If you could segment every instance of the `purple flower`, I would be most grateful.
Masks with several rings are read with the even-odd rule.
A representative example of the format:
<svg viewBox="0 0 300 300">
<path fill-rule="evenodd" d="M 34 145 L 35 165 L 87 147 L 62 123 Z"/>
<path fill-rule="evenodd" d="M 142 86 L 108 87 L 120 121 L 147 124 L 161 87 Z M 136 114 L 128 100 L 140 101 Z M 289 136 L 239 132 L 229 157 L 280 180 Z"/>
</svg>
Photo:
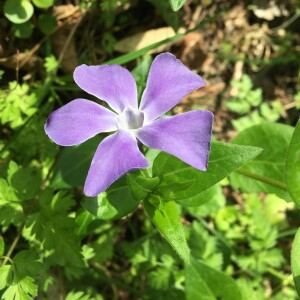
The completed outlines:
<svg viewBox="0 0 300 300">
<path fill-rule="evenodd" d="M 119 65 L 109 65 L 93 66 L 81 65 L 74 70 L 74 78 L 77 85 L 88 93 L 107 102 L 113 111 L 87 99 L 76 99 L 51 113 L 45 125 L 45 130 L 49 137 L 57 144 L 64 146 L 70 146 L 82 143 L 100 133 L 107 132 L 115 132 L 100 143 L 93 158 L 85 183 L 84 192 L 87 196 L 93 197 L 104 191 L 116 180 L 129 171 L 148 167 L 148 162 L 139 149 L 137 140 L 149 147 L 161 150 L 170 153 L 190 165 L 200 170 L 206 171 L 210 149 L 213 114 L 205 110 L 192 111 L 169 117 L 161 116 L 171 109 L 185 96 L 191 92 L 206 85 L 202 78 L 188 69 L 173 54 L 165 53 L 157 56 L 153 62 L 149 72 L 146 88 L 143 93 L 140 106 L 138 107 L 136 82 L 130 72 Z"/>
</svg>

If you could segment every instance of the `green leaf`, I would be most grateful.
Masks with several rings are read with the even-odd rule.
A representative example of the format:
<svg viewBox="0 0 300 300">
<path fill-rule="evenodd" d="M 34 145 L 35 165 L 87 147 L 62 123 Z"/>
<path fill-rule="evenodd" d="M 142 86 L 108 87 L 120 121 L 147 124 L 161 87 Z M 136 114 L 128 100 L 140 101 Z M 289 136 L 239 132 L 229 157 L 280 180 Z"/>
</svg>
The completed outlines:
<svg viewBox="0 0 300 300">
<path fill-rule="evenodd" d="M 116 182 L 104 192 L 95 197 L 91 198 L 85 198 L 81 204 L 85 209 L 98 218 L 104 220 L 113 220 L 122 218 L 130 213 L 138 206 L 139 202 L 134 200 L 131 194 L 130 189 L 127 183 L 126 176 L 124 176 Z"/>
<path fill-rule="evenodd" d="M 77 276 L 81 274 L 77 270 L 84 266 L 79 239 L 75 234 L 76 225 L 74 217 L 70 216 L 69 211 L 70 207 L 74 204 L 74 200 L 64 192 L 61 191 L 55 194 L 50 189 L 46 189 L 40 196 L 38 200 L 38 212 L 30 215 L 27 219 L 23 232 L 23 236 L 27 239 L 41 244 L 44 251 L 46 251 L 46 255 L 49 263 L 63 266 L 69 275 Z M 75 273 L 72 268 L 77 268 Z"/>
<path fill-rule="evenodd" d="M 0 257 L 2 257 L 4 255 L 5 245 L 4 241 L 2 236 L 0 236 Z"/>
<path fill-rule="evenodd" d="M 190 251 L 187 244 L 183 228 L 177 208 L 174 201 L 163 202 L 163 206 L 160 210 L 154 206 L 150 203 L 151 198 L 148 200 L 144 200 L 143 205 L 147 214 L 153 223 L 168 242 L 185 262 L 189 262 L 190 258 Z"/>
<path fill-rule="evenodd" d="M 294 279 L 295 286 L 299 296 L 300 296 L 300 229 L 298 229 L 295 238 L 293 242 L 291 254 L 291 260 L 292 272 Z"/>
<path fill-rule="evenodd" d="M 30 21 L 27 21 L 27 22 L 20 24 L 14 24 L 12 28 L 14 34 L 17 38 L 21 38 L 25 39 L 30 37 L 32 35 L 34 26 L 33 25 Z"/>
<path fill-rule="evenodd" d="M 203 262 L 192 258 L 191 263 L 186 265 L 186 292 L 187 300 L 198 299 L 213 300 L 217 299 L 224 300 L 239 300 L 243 298 L 240 291 L 234 280 L 223 272 L 216 270 L 210 267 Z"/>
<path fill-rule="evenodd" d="M 28 250 L 22 250 L 24 251 L 19 251 L 15 256 L 13 260 L 14 270 L 18 276 L 18 277 L 22 278 L 22 277 L 30 275 L 30 276 L 35 277 L 40 273 L 42 268 L 43 268 L 43 264 L 39 261 L 39 256 L 34 251 Z"/>
<path fill-rule="evenodd" d="M 33 3 L 35 3 L 33 4 L 39 8 L 47 8 L 51 7 L 54 3 L 54 0 L 32 0 Z"/>
<path fill-rule="evenodd" d="M 149 70 L 152 62 L 152 58 L 151 55 L 146 55 L 137 65 L 131 72 L 136 81 L 138 90 L 138 97 L 139 101 L 140 101 L 142 94 L 145 88 Z"/>
<path fill-rule="evenodd" d="M 244 192 L 249 193 L 260 192 L 273 193 L 282 198 L 290 202 L 290 197 L 286 189 L 284 174 L 285 160 L 288 147 L 293 131 L 293 127 L 286 125 L 266 122 L 246 129 L 237 136 L 232 142 L 236 144 L 261 147 L 265 150 L 252 161 L 230 176 L 231 183 L 235 189 L 240 189 Z"/>
<path fill-rule="evenodd" d="M 150 286 L 155 289 L 160 290 L 168 290 L 170 287 L 170 281 L 171 273 L 169 268 L 165 268 L 161 267 L 162 268 L 157 268 L 157 269 L 150 272 L 147 277 L 147 281 Z"/>
<path fill-rule="evenodd" d="M 33 6 L 29 0 L 6 0 L 3 8 L 5 16 L 13 23 L 18 24 L 24 23 L 27 21 L 32 17 L 34 10 Z"/>
<path fill-rule="evenodd" d="M 90 231 L 90 226 L 93 221 L 95 218 L 94 216 L 87 211 L 83 209 L 80 209 L 78 210 L 77 211 L 75 220 L 76 224 L 76 228 L 75 229 L 76 235 L 82 238 L 86 237 Z"/>
<path fill-rule="evenodd" d="M 10 186 L 8 184 L 5 180 L 1 178 L 0 181 L 0 224 L 5 227 L 11 224 L 18 225 L 21 223 L 24 217 L 23 210 L 23 208 L 14 192 L 13 188 Z"/>
<path fill-rule="evenodd" d="M 289 193 L 296 204 L 300 207 L 300 119 L 296 126 L 289 146 L 287 156 L 285 167 L 285 178 L 287 186 Z"/>
<path fill-rule="evenodd" d="M 167 1 L 155 0 L 146 0 L 155 6 L 158 11 L 161 15 L 164 21 L 169 25 L 177 32 L 180 26 L 180 15 L 177 13 L 173 11 Z"/>
<path fill-rule="evenodd" d="M 19 200 L 30 200 L 36 196 L 40 192 L 41 178 L 41 174 L 37 172 L 37 170 L 33 168 L 27 167 L 29 168 L 23 168 L 19 166 L 14 162 L 10 160 L 8 171 L 8 175 L 7 179 L 12 188 L 14 188 L 15 193 Z"/>
<path fill-rule="evenodd" d="M 38 20 L 38 24 L 40 29 L 44 34 L 49 35 L 57 26 L 57 21 L 55 17 L 50 13 L 45 13 L 40 15 L 39 14 Z"/>
<path fill-rule="evenodd" d="M 131 193 L 133 197 L 136 201 L 140 201 L 145 199 L 152 194 L 154 189 L 159 185 L 160 181 L 158 177 L 150 178 L 139 175 L 141 173 L 137 172 L 133 172 L 135 173 L 128 173 L 127 176 L 127 180 Z"/>
<path fill-rule="evenodd" d="M 56 189 L 69 188 L 83 186 L 84 182 L 90 166 L 92 159 L 99 144 L 102 139 L 98 136 L 93 138 L 78 146 L 70 147 L 64 147 L 58 159 L 55 171 L 51 182 L 51 186 Z"/>
<path fill-rule="evenodd" d="M 186 300 L 193 300 L 197 299 L 202 300 L 216 300 L 213 293 L 209 288 L 205 281 L 203 280 L 202 275 L 198 269 L 197 268 L 195 264 L 190 263 L 186 265 L 186 270 L 185 268 L 186 273 L 185 286 L 186 296 Z"/>
<path fill-rule="evenodd" d="M 32 278 L 28 276 L 21 278 L 16 278 L 12 284 L 8 286 L 1 298 L 3 300 L 32 300 L 37 294 L 37 287 Z"/>
<path fill-rule="evenodd" d="M 177 11 L 178 10 L 185 4 L 186 0 L 169 0 L 171 6 L 174 11 Z"/>
<path fill-rule="evenodd" d="M 185 182 L 189 180 L 194 180 L 194 183 L 187 189 L 176 193 L 176 200 L 183 202 L 184 200 L 193 201 L 197 201 L 197 197 L 202 193 L 229 175 L 229 174 L 257 156 L 261 151 L 261 149 L 256 147 L 241 146 L 232 144 L 228 144 L 214 141 L 212 144 L 209 162 L 208 165 L 208 170 L 204 172 L 197 170 L 171 155 L 161 152 L 155 159 L 153 167 L 153 175 L 161 178 L 161 183 L 160 188 L 171 184 Z"/>
<path fill-rule="evenodd" d="M 12 271 L 12 266 L 10 265 L 3 265 L 5 266 L 1 266 L 0 271 L 0 290 L 4 289 L 7 285 L 9 285 L 12 279 L 13 272 Z"/>
<path fill-rule="evenodd" d="M 217 198 L 220 194 L 220 185 L 218 184 L 216 184 L 206 190 L 196 197 L 191 197 L 193 198 L 186 199 L 183 201 L 176 201 L 180 204 L 187 207 L 194 207 L 203 205 L 207 203 L 208 202 L 212 201 Z"/>
</svg>

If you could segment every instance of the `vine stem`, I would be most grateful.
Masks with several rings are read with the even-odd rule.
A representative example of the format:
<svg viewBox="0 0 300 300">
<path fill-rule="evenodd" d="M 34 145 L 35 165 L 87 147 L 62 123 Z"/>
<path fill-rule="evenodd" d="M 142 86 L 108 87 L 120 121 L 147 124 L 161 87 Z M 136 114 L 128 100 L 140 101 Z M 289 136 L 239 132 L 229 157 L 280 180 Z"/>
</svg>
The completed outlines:
<svg viewBox="0 0 300 300">
<path fill-rule="evenodd" d="M 285 191 L 287 191 L 287 185 L 281 182 L 264 176 L 253 173 L 245 169 L 241 168 L 241 169 L 236 170 L 236 172 L 248 177 L 274 186 Z"/>
<path fill-rule="evenodd" d="M 22 226 L 19 231 L 17 235 L 13 241 L 3 261 L 2 266 L 3 266 L 9 261 L 12 254 L 21 237 L 23 226 Z"/>
</svg>

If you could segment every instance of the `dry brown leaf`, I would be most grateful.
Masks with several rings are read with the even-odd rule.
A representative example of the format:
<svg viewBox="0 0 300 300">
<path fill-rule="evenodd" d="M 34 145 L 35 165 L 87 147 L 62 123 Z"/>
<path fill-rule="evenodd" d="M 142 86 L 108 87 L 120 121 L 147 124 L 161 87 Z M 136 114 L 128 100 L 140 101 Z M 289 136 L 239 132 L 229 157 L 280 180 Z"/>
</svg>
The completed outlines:
<svg viewBox="0 0 300 300">
<path fill-rule="evenodd" d="M 285 8 L 284 1 L 278 1 L 270 0 L 272 1 L 262 0 L 254 0 L 253 3 L 252 9 L 254 14 L 259 18 L 264 19 L 270 21 L 274 19 L 275 17 L 288 16 L 289 14 L 288 10 Z"/>
<path fill-rule="evenodd" d="M 55 31 L 51 37 L 52 45 L 55 53 L 58 58 L 60 58 L 61 67 L 65 74 L 72 74 L 78 63 L 76 48 L 75 41 L 73 37 L 69 38 L 72 33 L 72 29 L 81 21 L 81 17 L 82 13 L 77 6 L 69 5 L 62 5 L 53 7 L 53 15 L 57 18 L 59 28 Z"/>
<path fill-rule="evenodd" d="M 172 27 L 163 27 L 161 28 L 148 30 L 144 32 L 141 32 L 125 38 L 116 43 L 114 49 L 119 52 L 124 53 L 128 53 L 134 51 L 139 50 L 152 44 L 174 36 L 176 34 Z M 169 47 L 169 44 L 166 44 L 161 47 L 155 49 L 155 52 L 163 51 L 166 47 Z M 184 29 L 180 29 L 179 32 L 184 32 Z"/>
</svg>

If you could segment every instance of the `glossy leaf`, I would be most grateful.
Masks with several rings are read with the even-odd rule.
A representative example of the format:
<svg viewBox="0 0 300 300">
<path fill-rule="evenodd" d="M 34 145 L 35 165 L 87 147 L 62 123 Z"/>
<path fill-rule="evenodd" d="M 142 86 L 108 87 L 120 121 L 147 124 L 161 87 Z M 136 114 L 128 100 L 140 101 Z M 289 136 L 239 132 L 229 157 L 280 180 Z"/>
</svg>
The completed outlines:
<svg viewBox="0 0 300 300">
<path fill-rule="evenodd" d="M 91 139 L 80 145 L 72 147 L 64 147 L 58 159 L 54 174 L 51 182 L 51 186 L 57 189 L 65 188 L 69 188 L 76 187 L 84 185 L 85 179 L 93 157 L 98 146 L 101 140 L 102 139 L 98 136 L 92 139 Z"/>
<path fill-rule="evenodd" d="M 298 229 L 295 238 L 293 242 L 291 254 L 291 262 L 292 270 L 295 286 L 299 296 L 300 296 L 300 229 Z"/>
<path fill-rule="evenodd" d="M 104 220 L 112 220 L 119 219 L 125 216 L 134 210 L 138 206 L 139 202 L 134 200 L 130 191 L 130 189 L 127 183 L 126 176 L 124 176 L 113 184 L 106 192 L 102 193 L 95 197 L 91 198 L 86 198 L 82 203 L 82 205 L 85 209 L 98 218 Z"/>
<path fill-rule="evenodd" d="M 33 3 L 35 3 L 33 4 L 39 8 L 47 8 L 51 7 L 54 3 L 54 0 L 32 0 Z"/>
<path fill-rule="evenodd" d="M 127 180 L 131 193 L 133 197 L 136 201 L 140 201 L 143 200 L 149 196 L 158 185 L 159 185 L 160 181 L 158 177 L 150 178 L 149 178 L 139 175 L 139 172 L 129 173 L 127 175 Z"/>
<path fill-rule="evenodd" d="M 186 0 L 169 0 L 171 6 L 174 11 L 177 11 L 178 10 L 185 4 Z"/>
<path fill-rule="evenodd" d="M 171 155 L 161 152 L 154 161 L 153 170 L 153 175 L 160 177 L 162 182 L 160 188 L 168 185 L 194 180 L 190 187 L 182 191 L 178 191 L 176 194 L 176 200 L 181 201 L 196 201 L 196 199 L 191 199 L 199 196 L 205 191 L 227 176 L 232 172 L 242 166 L 246 163 L 253 159 L 261 152 L 261 148 L 255 147 L 242 146 L 218 142 L 212 142 L 210 157 L 208 165 L 208 170 L 204 172 L 197 170 Z"/>
<path fill-rule="evenodd" d="M 289 201 L 290 197 L 286 189 L 284 174 L 285 160 L 288 147 L 292 136 L 293 130 L 292 126 L 274 123 L 265 123 L 253 126 L 240 133 L 232 142 L 236 144 L 261 147 L 265 150 L 252 161 L 237 172 L 233 173 L 230 177 L 231 182 L 234 188 L 238 188 L 247 193 L 262 192 L 273 193 L 284 199 Z"/>
<path fill-rule="evenodd" d="M 162 206 L 159 208 L 150 203 L 152 202 L 150 197 L 150 200 L 144 200 L 143 205 L 147 214 L 153 223 L 157 228 L 161 234 L 165 237 L 168 242 L 178 254 L 185 262 L 189 262 L 190 258 L 190 251 L 187 244 L 186 239 L 183 228 L 178 211 L 176 205 L 174 201 L 162 202 L 161 200 Z"/>
<path fill-rule="evenodd" d="M 207 265 L 203 262 L 192 258 L 191 263 L 186 265 L 186 294 L 187 300 L 200 299 L 211 300 L 215 299 L 226 300 L 239 300 L 243 298 L 240 291 L 234 280 L 226 274 L 220 271 L 214 269 Z"/>
<path fill-rule="evenodd" d="M 25 23 L 27 21 L 32 17 L 34 10 L 33 6 L 29 0 L 6 0 L 4 4 L 3 10 L 5 15 L 12 23 L 17 24 Z"/>
<path fill-rule="evenodd" d="M 295 128 L 288 150 L 286 163 L 285 168 L 285 177 L 288 190 L 294 202 L 300 207 L 300 119 Z"/>
<path fill-rule="evenodd" d="M 180 204 L 187 207 L 194 207 L 203 205 L 210 201 L 217 198 L 221 193 L 222 195 L 222 191 L 219 184 L 216 184 L 211 187 L 203 192 L 199 195 L 198 196 L 189 198 L 182 201 L 176 201 Z"/>
</svg>

